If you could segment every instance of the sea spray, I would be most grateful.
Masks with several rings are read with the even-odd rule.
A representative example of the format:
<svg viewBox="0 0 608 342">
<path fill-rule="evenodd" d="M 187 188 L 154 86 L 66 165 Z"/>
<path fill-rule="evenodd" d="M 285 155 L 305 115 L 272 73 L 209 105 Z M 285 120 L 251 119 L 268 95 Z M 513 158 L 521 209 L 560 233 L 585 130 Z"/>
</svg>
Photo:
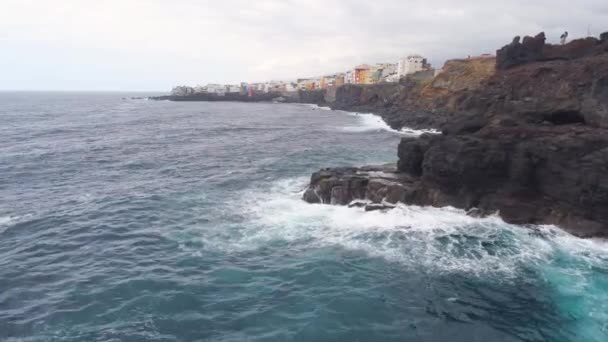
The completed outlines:
<svg viewBox="0 0 608 342">
<path fill-rule="evenodd" d="M 441 132 L 431 128 L 427 129 L 418 129 L 420 130 L 405 127 L 398 130 L 391 128 L 380 116 L 370 113 L 343 112 L 349 115 L 359 118 L 360 125 L 344 127 L 343 130 L 349 132 L 363 132 L 383 130 L 394 133 L 410 136 L 418 136 L 426 133 L 437 134 Z"/>
</svg>

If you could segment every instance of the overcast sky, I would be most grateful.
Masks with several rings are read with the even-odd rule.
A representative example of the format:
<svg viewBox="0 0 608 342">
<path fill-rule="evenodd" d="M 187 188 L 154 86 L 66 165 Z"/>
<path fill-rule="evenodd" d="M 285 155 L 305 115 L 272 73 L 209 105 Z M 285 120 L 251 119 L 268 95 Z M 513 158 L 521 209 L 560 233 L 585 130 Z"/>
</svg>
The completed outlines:
<svg viewBox="0 0 608 342">
<path fill-rule="evenodd" d="M 126 90 L 165 91 L 178 84 L 249 82 L 304 77 L 345 70 L 359 63 L 392 62 L 409 53 L 421 53 L 439 67 L 446 59 L 493 52 L 517 35 L 535 34 L 544 30 L 550 42 L 556 42 L 563 31 L 568 29 L 571 38 L 586 36 L 588 31 L 595 35 L 608 30 L 608 0 L 381 0 L 55 0 L 0 0 L 0 89 L 73 90 Z"/>
</svg>

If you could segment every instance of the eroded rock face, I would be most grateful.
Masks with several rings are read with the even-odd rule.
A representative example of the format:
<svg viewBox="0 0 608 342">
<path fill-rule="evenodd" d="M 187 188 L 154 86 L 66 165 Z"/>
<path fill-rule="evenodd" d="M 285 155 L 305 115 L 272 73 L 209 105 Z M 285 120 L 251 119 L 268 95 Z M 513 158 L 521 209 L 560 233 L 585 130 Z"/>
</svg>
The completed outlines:
<svg viewBox="0 0 608 342">
<path fill-rule="evenodd" d="M 357 206 L 352 201 L 363 200 L 378 204 L 383 203 L 411 202 L 415 194 L 415 184 L 408 175 L 398 172 L 397 167 L 392 164 L 359 168 L 344 168 L 324 169 L 314 173 L 311 178 L 310 184 L 303 196 L 304 200 L 310 203 L 319 203 Z"/>
<path fill-rule="evenodd" d="M 431 141 L 422 143 L 420 149 L 424 151 L 418 193 L 438 191 L 450 205 L 465 209 L 476 207 L 485 212 L 499 211 L 506 221 L 514 223 L 541 223 L 558 224 L 582 236 L 608 235 L 608 151 L 608 134 L 603 130 L 593 129 L 583 126 L 562 126 L 555 128 L 523 129 L 519 130 L 489 129 L 482 134 L 471 136 L 456 135 L 431 137 Z M 410 156 L 419 164 L 419 154 L 407 155 L 404 145 L 409 151 L 414 143 L 409 139 L 404 139 L 407 143 L 400 145 L 400 165 L 407 165 Z M 419 196 L 420 204 L 437 204 L 437 202 Z M 410 168 L 402 168 L 401 172 L 410 173 Z"/>
</svg>

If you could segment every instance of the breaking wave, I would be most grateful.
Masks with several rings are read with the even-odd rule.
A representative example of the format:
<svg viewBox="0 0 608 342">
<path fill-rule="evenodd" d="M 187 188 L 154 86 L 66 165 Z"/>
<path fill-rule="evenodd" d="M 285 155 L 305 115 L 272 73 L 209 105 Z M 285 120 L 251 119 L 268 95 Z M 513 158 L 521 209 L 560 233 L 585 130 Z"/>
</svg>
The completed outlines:
<svg viewBox="0 0 608 342">
<path fill-rule="evenodd" d="M 577 238 L 554 226 L 545 225 L 523 226 L 508 224 L 496 216 L 478 218 L 468 217 L 464 211 L 450 207 L 439 208 L 399 205 L 394 209 L 384 212 L 366 212 L 361 208 L 306 203 L 301 200 L 302 189 L 308 180 L 304 178 L 276 181 L 270 189 L 258 189 L 248 192 L 237 206 L 248 224 L 234 229 L 231 239 L 207 241 L 208 245 L 234 252 L 252 251 L 279 243 L 294 249 L 338 248 L 395 263 L 403 270 L 408 270 L 422 274 L 445 275 L 461 275 L 500 282 L 516 282 L 535 274 L 555 290 L 555 301 L 559 310 L 578 316 L 573 328 L 591 341 L 608 334 L 608 294 L 605 290 L 608 286 L 604 277 L 596 275 L 608 272 L 608 241 Z M 571 297 L 577 305 L 564 300 Z"/>
<path fill-rule="evenodd" d="M 329 107 L 324 106 L 320 106 L 316 104 L 301 104 L 301 105 L 312 109 L 315 110 L 331 111 L 333 110 Z"/>
<path fill-rule="evenodd" d="M 360 125 L 344 127 L 343 130 L 349 132 L 359 132 L 380 131 L 382 130 L 404 135 L 414 136 L 418 136 L 425 133 L 437 134 L 441 132 L 434 129 L 424 129 L 418 130 L 410 128 L 404 128 L 397 130 L 392 128 L 379 116 L 374 114 L 368 113 L 344 112 L 348 115 L 358 117 Z"/>
<path fill-rule="evenodd" d="M 16 223 L 20 220 L 20 217 L 16 216 L 0 216 L 0 234 L 2 233 L 12 225 Z"/>
<path fill-rule="evenodd" d="M 361 251 L 373 256 L 400 263 L 404 267 L 413 267 L 444 272 L 463 272 L 476 275 L 499 274 L 505 279 L 516 277 L 521 269 L 536 265 L 549 264 L 556 254 L 566 253 L 590 264 L 608 263 L 608 244 L 600 241 L 579 239 L 553 226 L 524 227 L 505 223 L 499 217 L 475 218 L 466 215 L 464 211 L 449 207 L 439 208 L 401 205 L 386 212 L 366 212 L 361 208 L 353 208 L 307 203 L 301 200 L 301 189 L 305 186 L 307 178 L 278 181 L 267 191 L 259 189 L 247 193 L 239 206 L 249 224 L 237 233 L 238 238 L 227 241 L 215 241 L 214 245 L 226 243 L 222 248 L 255 249 L 277 239 L 291 243 L 302 243 L 312 247 L 338 246 L 345 249 Z"/>
</svg>

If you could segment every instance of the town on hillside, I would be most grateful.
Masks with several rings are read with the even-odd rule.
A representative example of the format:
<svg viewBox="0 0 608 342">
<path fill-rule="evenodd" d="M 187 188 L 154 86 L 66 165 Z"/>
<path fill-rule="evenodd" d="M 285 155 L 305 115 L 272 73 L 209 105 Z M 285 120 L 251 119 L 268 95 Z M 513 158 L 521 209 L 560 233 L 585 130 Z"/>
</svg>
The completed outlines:
<svg viewBox="0 0 608 342">
<path fill-rule="evenodd" d="M 179 86 L 172 89 L 171 96 L 188 96 L 198 94 L 209 94 L 223 97 L 227 94 L 235 94 L 248 95 L 268 93 L 288 93 L 300 90 L 321 90 L 334 89 L 345 84 L 354 84 L 363 85 L 398 82 L 402 78 L 409 77 L 421 81 L 434 78 L 441 70 L 432 67 L 425 57 L 415 54 L 402 58 L 396 63 L 379 63 L 372 65 L 364 64 L 356 66 L 349 71 L 323 76 L 297 79 L 297 81 L 274 81 L 258 83 L 243 83 L 231 85 L 215 84 L 199 85 L 195 87 L 185 86 Z M 494 56 L 485 54 L 478 57 L 484 58 Z"/>
</svg>

